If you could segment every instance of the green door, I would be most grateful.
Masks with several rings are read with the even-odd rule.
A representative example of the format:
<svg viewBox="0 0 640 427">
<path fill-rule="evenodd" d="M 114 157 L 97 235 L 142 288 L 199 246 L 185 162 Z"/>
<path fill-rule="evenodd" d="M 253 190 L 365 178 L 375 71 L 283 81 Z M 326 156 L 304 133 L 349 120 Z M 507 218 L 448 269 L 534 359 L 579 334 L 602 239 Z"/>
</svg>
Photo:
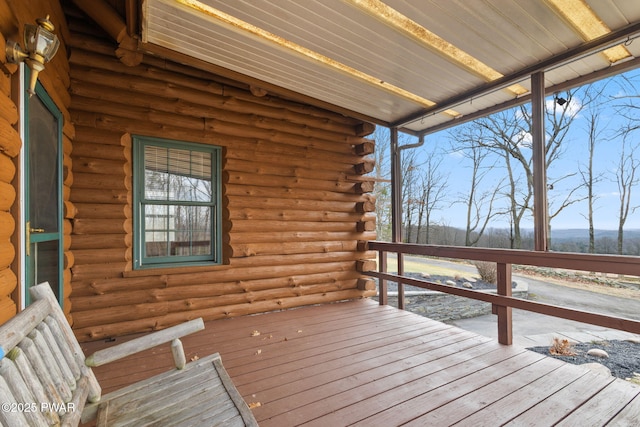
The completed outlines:
<svg viewBox="0 0 640 427">
<path fill-rule="evenodd" d="M 62 269 L 62 115 L 41 85 L 38 83 L 35 95 L 29 97 L 26 93 L 24 98 L 25 114 L 25 145 L 24 149 L 25 159 L 25 201 L 24 205 L 25 243 L 25 286 L 24 293 L 26 306 L 30 303 L 28 288 L 36 284 L 48 281 L 57 297 L 61 302 Z"/>
</svg>

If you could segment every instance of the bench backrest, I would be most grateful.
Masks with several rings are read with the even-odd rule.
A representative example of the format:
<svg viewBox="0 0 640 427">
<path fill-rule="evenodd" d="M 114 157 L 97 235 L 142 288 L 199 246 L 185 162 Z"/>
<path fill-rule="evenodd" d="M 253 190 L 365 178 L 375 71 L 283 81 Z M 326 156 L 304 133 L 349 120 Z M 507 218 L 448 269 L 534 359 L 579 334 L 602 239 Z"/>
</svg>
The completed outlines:
<svg viewBox="0 0 640 427">
<path fill-rule="evenodd" d="M 0 400 L 3 406 L 0 412 L 0 421 L 4 426 L 23 425 L 77 425 L 86 401 L 96 402 L 100 399 L 101 389 L 91 369 L 85 365 L 85 357 L 48 283 L 33 286 L 30 291 L 34 302 L 24 310 L 0 327 Z"/>
</svg>

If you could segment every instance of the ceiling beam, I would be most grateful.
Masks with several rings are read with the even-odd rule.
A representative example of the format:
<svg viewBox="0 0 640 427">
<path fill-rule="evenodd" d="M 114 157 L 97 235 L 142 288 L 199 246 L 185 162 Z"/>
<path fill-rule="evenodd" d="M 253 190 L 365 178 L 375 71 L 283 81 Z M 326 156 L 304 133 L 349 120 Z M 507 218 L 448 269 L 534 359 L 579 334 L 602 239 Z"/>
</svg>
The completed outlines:
<svg viewBox="0 0 640 427">
<path fill-rule="evenodd" d="M 458 105 L 471 99 L 480 97 L 489 93 L 503 89 L 513 84 L 527 79 L 534 73 L 547 71 L 614 46 L 636 37 L 640 36 L 640 23 L 635 23 L 603 36 L 554 56 L 546 60 L 525 68 L 514 73 L 448 99 L 431 108 L 421 110 L 406 116 L 390 124 L 391 127 L 403 127 L 426 116 L 438 114 L 450 109 L 454 109 Z M 428 128 L 415 133 L 419 135 L 431 132 Z"/>
<path fill-rule="evenodd" d="M 531 93 L 525 95 L 460 117 L 449 121 L 432 126 L 425 130 L 420 132 L 406 128 L 399 128 L 400 132 L 416 136 L 424 136 L 431 134 L 478 119 L 488 116 L 494 113 L 518 106 L 527 103 L 531 101 Z M 593 72 L 589 74 L 548 87 L 544 90 L 546 95 L 551 94 L 587 84 L 618 74 L 620 74 L 640 67 L 640 58 L 634 58 L 611 67 Z"/>
<path fill-rule="evenodd" d="M 116 55 L 121 62 L 129 66 L 136 66 L 140 64 L 142 60 L 142 55 L 138 50 L 138 42 L 127 33 L 127 25 L 123 19 L 113 7 L 104 0 L 73 0 L 76 6 L 88 16 L 111 37 L 118 43 L 118 47 L 115 52 Z"/>
</svg>

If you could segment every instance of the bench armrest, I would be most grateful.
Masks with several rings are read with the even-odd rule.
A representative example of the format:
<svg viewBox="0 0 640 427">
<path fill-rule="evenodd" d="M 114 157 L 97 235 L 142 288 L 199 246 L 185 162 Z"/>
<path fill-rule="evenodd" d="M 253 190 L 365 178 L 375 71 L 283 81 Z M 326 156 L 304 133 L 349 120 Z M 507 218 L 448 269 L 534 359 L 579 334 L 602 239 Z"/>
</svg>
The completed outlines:
<svg viewBox="0 0 640 427">
<path fill-rule="evenodd" d="M 86 358 L 85 364 L 90 367 L 97 367 L 142 351 L 149 349 L 158 345 L 172 341 L 176 341 L 172 347 L 179 347 L 184 360 L 184 355 L 181 349 L 178 338 L 204 329 L 204 323 L 201 317 L 172 327 L 149 334 L 106 349 L 100 350 Z M 176 365 L 181 368 L 180 364 L 174 350 L 174 359 L 176 359 Z"/>
</svg>

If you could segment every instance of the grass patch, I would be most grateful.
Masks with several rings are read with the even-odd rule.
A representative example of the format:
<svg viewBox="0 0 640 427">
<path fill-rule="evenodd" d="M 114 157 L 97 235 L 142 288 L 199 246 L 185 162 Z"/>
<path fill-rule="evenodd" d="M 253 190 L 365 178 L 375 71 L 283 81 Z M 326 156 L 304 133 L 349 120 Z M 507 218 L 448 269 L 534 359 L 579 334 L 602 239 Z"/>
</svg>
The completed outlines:
<svg viewBox="0 0 640 427">
<path fill-rule="evenodd" d="M 426 266 L 424 262 L 411 260 L 411 258 L 405 257 L 404 262 L 404 267 L 405 273 L 411 272 L 412 273 L 427 273 L 431 275 L 455 277 L 477 277 L 477 274 L 470 274 L 456 269 L 437 266 L 430 265 Z M 393 272 L 397 271 L 397 261 L 396 257 L 390 257 L 388 259 L 388 266 L 387 268 L 389 272 Z"/>
</svg>

